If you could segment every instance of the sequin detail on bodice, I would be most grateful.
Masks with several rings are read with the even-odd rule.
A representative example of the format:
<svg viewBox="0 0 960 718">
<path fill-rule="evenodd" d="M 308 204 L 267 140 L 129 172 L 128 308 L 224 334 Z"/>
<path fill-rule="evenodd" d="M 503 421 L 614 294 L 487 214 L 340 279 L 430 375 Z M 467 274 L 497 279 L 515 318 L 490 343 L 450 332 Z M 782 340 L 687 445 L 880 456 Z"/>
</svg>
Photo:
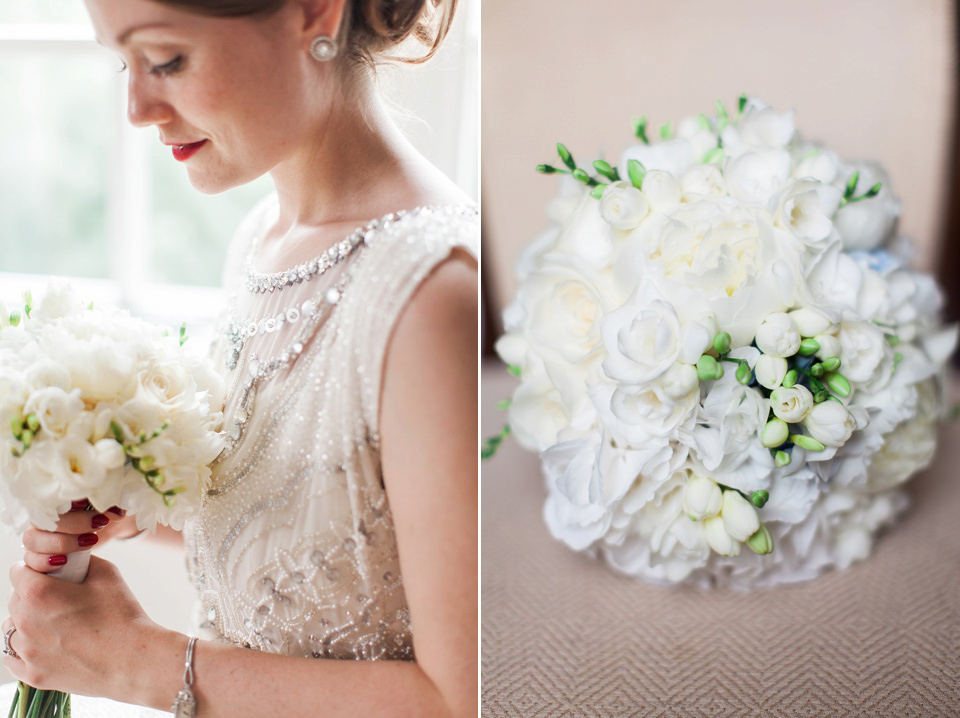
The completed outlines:
<svg viewBox="0 0 960 718">
<path fill-rule="evenodd" d="M 267 201 L 241 226 L 228 258 L 225 283 L 236 313 L 252 321 L 276 315 L 340 287 L 339 294 L 292 363 L 260 385 L 238 446 L 214 466 L 213 481 L 197 518 L 186 532 L 188 570 L 200 596 L 195 621 L 202 636 L 283 655 L 355 659 L 413 659 L 412 627 L 405 597 L 392 518 L 382 478 L 377 424 L 383 359 L 392 327 L 419 283 L 458 246 L 476 256 L 479 231 L 476 209 L 465 206 L 425 208 L 380 224 L 365 245 L 331 271 L 275 292 L 250 292 L 244 287 L 243 254 L 272 203 Z M 227 422 L 234 414 L 251 356 L 279 356 L 294 338 L 294 326 L 251 335 L 233 369 L 227 370 L 223 342 L 215 354 L 228 376 Z"/>
</svg>

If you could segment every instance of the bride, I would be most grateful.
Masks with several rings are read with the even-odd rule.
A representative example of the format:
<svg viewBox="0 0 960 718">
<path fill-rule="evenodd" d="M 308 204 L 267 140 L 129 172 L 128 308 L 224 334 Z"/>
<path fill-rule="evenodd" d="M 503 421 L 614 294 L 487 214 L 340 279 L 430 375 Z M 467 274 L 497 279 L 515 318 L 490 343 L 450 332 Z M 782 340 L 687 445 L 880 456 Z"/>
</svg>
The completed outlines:
<svg viewBox="0 0 960 718">
<path fill-rule="evenodd" d="M 24 534 L 24 561 L 12 567 L 4 665 L 14 676 L 38 688 L 72 692 L 75 715 L 136 716 L 169 709 L 184 685 L 185 663 L 192 663 L 192 690 L 200 716 L 467 716 L 477 711 L 477 539 L 476 390 L 477 212 L 461 192 L 411 148 L 390 120 L 376 91 L 374 66 L 407 38 L 421 41 L 431 56 L 448 28 L 456 0 L 85 0 L 100 42 L 120 54 L 129 73 L 129 119 L 136 126 L 154 126 L 199 191 L 213 194 L 270 173 L 277 192 L 252 210 L 233 238 L 224 275 L 230 303 L 215 354 L 229 387 L 224 417 L 228 440 L 197 519 L 184 535 L 187 563 L 199 597 L 195 641 L 150 621 L 112 563 L 93 557 L 86 582 L 76 586 L 44 575 L 93 542 L 135 534 L 131 516 L 74 511 L 62 517 L 56 533 L 30 529 Z"/>
</svg>

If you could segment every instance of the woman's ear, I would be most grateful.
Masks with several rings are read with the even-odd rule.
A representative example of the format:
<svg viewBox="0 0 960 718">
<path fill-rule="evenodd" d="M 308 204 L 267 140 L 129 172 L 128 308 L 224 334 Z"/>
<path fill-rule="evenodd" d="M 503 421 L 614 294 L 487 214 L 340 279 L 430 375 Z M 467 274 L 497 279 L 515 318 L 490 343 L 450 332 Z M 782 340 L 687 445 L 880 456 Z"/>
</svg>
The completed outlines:
<svg viewBox="0 0 960 718">
<path fill-rule="evenodd" d="M 318 36 L 326 36 L 332 38 L 337 38 L 341 26 L 346 0 L 298 0 L 303 12 L 303 34 L 306 47 Z"/>
</svg>

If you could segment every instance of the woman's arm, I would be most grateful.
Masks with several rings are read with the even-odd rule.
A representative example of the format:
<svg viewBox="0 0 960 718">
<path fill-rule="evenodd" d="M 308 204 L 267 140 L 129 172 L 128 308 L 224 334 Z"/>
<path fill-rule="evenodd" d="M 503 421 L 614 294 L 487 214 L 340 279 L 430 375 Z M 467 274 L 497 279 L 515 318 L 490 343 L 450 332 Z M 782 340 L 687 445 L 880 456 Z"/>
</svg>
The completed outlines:
<svg viewBox="0 0 960 718">
<path fill-rule="evenodd" d="M 319 660 L 279 656 L 208 642 L 198 642 L 195 661 L 199 717 L 281 715 L 447 717 L 474 716 L 477 709 L 477 323 L 476 270 L 472 260 L 446 261 L 424 282 L 402 315 L 390 343 L 385 368 L 380 425 L 383 470 L 395 526 L 406 595 L 413 627 L 416 662 Z M 25 660 L 3 658 L 12 674 L 42 688 L 53 688 L 168 709 L 180 687 L 187 638 L 150 622 L 111 563 L 94 558 L 86 584 L 69 586 L 17 565 L 10 574 L 14 588 L 9 611 L 18 630 L 11 643 Z"/>
</svg>

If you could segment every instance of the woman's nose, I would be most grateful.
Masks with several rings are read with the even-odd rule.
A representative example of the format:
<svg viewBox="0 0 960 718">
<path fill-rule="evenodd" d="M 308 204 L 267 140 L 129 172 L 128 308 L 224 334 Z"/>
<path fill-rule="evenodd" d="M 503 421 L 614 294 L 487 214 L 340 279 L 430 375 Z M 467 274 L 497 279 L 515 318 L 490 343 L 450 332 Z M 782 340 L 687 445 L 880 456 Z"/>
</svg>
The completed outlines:
<svg viewBox="0 0 960 718">
<path fill-rule="evenodd" d="M 131 73 L 128 85 L 127 114 L 129 122 L 136 127 L 141 127 L 153 125 L 160 125 L 170 121 L 173 115 L 173 110 L 170 104 L 157 92 L 148 78 L 140 78 Z"/>
</svg>

